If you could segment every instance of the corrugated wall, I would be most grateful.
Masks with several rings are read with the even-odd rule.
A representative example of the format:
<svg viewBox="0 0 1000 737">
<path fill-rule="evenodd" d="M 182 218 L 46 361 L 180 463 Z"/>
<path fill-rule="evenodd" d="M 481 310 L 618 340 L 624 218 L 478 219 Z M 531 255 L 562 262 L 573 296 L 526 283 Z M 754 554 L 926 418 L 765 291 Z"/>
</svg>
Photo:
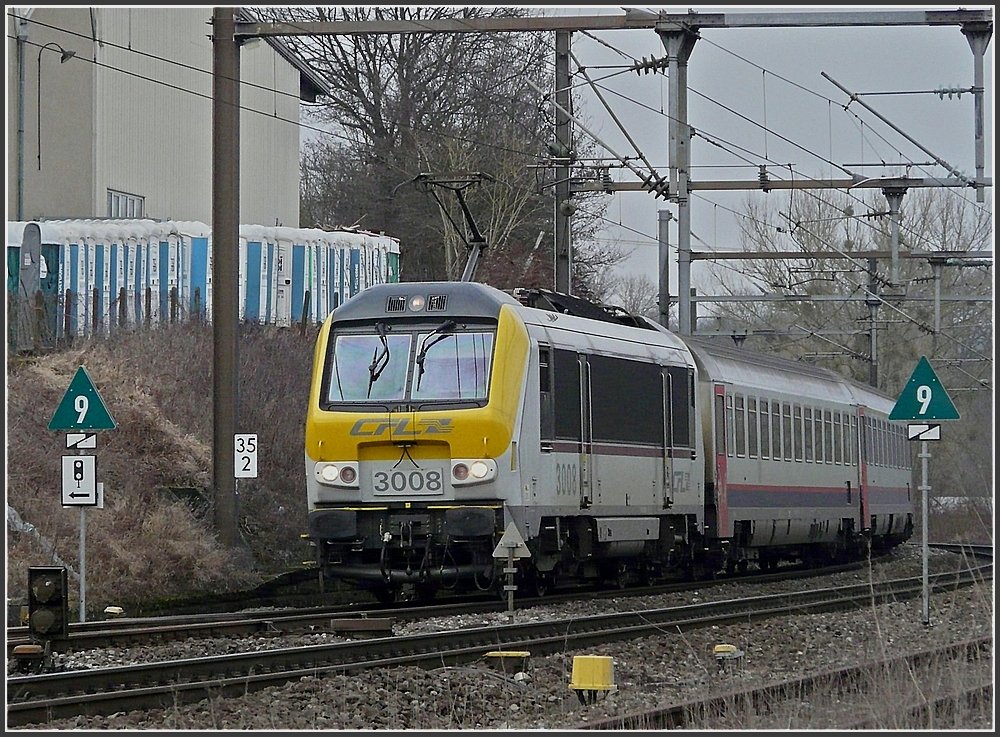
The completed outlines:
<svg viewBox="0 0 1000 737">
<path fill-rule="evenodd" d="M 211 228 L 197 221 L 110 220 L 79 220 L 8 223 L 8 262 L 18 266 L 17 280 L 8 280 L 8 306 L 13 316 L 7 342 L 11 350 L 29 350 L 52 345 L 63 338 L 108 333 L 132 327 L 198 319 L 211 320 Z M 244 225 L 239 228 L 239 315 L 242 320 L 286 326 L 302 321 L 318 323 L 337 306 L 370 285 L 398 279 L 389 264 L 398 259 L 398 239 L 374 233 Z"/>
</svg>

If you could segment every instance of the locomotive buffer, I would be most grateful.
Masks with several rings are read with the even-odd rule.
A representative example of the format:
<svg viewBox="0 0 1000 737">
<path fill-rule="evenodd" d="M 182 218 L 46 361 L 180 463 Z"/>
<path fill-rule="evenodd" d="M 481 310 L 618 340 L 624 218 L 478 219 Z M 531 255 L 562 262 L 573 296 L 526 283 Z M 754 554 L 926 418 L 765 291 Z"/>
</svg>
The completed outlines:
<svg viewBox="0 0 1000 737">
<path fill-rule="evenodd" d="M 508 605 L 508 617 L 513 620 L 513 596 L 517 587 L 514 583 L 514 575 L 516 574 L 515 559 L 530 557 L 530 553 L 514 522 L 511 520 L 493 552 L 493 557 L 497 559 L 506 557 L 507 564 L 503 571 L 507 577 L 507 582 L 503 587 L 507 593 Z"/>
</svg>

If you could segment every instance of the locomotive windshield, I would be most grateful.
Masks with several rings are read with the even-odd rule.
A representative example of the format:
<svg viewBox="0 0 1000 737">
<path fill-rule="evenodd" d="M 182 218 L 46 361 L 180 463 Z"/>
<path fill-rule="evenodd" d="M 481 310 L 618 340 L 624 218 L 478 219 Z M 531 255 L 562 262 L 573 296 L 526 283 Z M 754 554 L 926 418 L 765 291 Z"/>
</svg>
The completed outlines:
<svg viewBox="0 0 1000 737">
<path fill-rule="evenodd" d="M 336 338 L 333 354 L 333 362 L 329 384 L 328 401 L 336 402 L 390 401 L 404 398 L 411 336 L 406 334 L 386 335 L 374 334 L 370 335 L 340 335 Z"/>
<path fill-rule="evenodd" d="M 420 335 L 419 342 L 423 347 L 414 360 L 412 398 L 417 400 L 440 399 L 454 399 L 473 400 L 486 398 L 493 343 L 493 333 L 475 332 L 461 333 L 445 333 Z"/>
<path fill-rule="evenodd" d="M 456 324 L 449 322 L 432 331 L 413 333 L 387 333 L 384 329 L 368 334 L 339 334 L 333 342 L 326 402 L 333 403 L 355 403 L 397 401 L 483 401 L 487 398 L 494 340 L 493 332 L 454 332 Z"/>
</svg>

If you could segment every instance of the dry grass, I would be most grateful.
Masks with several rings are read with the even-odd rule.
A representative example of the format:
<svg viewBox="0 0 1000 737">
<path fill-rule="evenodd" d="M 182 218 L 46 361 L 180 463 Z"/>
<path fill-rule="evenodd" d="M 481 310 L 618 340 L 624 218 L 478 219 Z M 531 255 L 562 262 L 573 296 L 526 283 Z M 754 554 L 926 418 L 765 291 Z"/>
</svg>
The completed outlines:
<svg viewBox="0 0 1000 737">
<path fill-rule="evenodd" d="M 241 525 L 248 552 L 235 555 L 220 545 L 212 528 L 212 335 L 210 327 L 186 324 L 89 341 L 59 353 L 7 361 L 7 504 L 34 530 L 18 531 L 8 524 L 7 597 L 24 600 L 28 565 L 69 565 L 74 581 L 78 572 L 80 511 L 61 505 L 61 456 L 67 453 L 64 434 L 46 428 L 78 365 L 85 366 L 115 421 L 118 429 L 98 432 L 97 477 L 105 487 L 105 508 L 86 511 L 87 606 L 89 611 L 192 592 L 241 588 L 269 573 L 298 565 L 307 552 L 298 535 L 305 527 L 305 500 L 302 453 L 304 413 L 315 332 L 302 336 L 300 330 L 244 325 L 240 337 L 240 430 L 259 433 L 259 478 L 240 481 Z M 190 490 L 187 495 L 170 490 Z"/>
</svg>

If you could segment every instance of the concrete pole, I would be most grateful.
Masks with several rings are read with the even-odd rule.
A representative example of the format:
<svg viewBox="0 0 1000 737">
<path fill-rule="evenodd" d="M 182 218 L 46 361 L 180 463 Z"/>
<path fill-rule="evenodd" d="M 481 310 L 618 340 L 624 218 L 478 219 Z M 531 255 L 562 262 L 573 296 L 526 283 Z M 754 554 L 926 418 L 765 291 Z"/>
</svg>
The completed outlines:
<svg viewBox="0 0 1000 737">
<path fill-rule="evenodd" d="M 557 31 L 555 35 L 556 46 L 555 59 L 555 134 L 557 146 L 568 155 L 561 164 L 555 167 L 554 227 L 555 249 L 555 291 L 570 294 L 572 290 L 571 280 L 570 195 L 570 160 L 568 153 L 572 151 L 572 136 L 569 116 L 566 111 L 571 111 L 569 61 L 571 33 L 566 31 Z"/>
<path fill-rule="evenodd" d="M 213 13 L 213 170 L 212 259 L 213 291 L 212 299 L 213 321 L 213 459 L 215 498 L 215 524 L 221 543 L 232 548 L 239 544 L 238 503 L 234 466 L 238 408 L 238 295 L 239 189 L 240 69 L 240 48 L 235 36 L 234 7 L 215 7 Z"/>
</svg>

